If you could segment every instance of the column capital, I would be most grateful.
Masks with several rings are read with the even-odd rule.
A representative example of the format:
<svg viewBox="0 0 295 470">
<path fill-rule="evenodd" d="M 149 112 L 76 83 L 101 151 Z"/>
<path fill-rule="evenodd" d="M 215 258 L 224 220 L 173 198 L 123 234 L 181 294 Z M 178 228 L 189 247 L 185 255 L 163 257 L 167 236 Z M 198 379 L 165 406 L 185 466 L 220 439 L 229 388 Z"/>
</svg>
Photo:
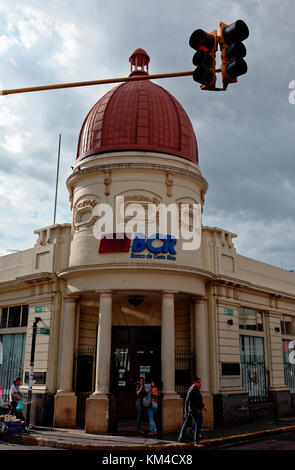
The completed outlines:
<svg viewBox="0 0 295 470">
<path fill-rule="evenodd" d="M 64 301 L 68 301 L 67 302 L 71 301 L 75 302 L 80 296 L 77 294 L 64 294 L 63 297 Z"/>
<path fill-rule="evenodd" d="M 174 295 L 179 293 L 179 291 L 167 290 L 163 291 L 161 291 L 162 296 L 167 295 L 171 295 L 175 296 Z"/>
<path fill-rule="evenodd" d="M 209 300 L 208 299 L 207 297 L 199 297 L 193 296 L 192 299 L 193 302 L 196 303 L 205 303 Z"/>
<path fill-rule="evenodd" d="M 107 295 L 111 296 L 113 293 L 113 291 L 111 290 L 96 290 L 95 293 L 101 296 L 102 295 Z"/>
</svg>

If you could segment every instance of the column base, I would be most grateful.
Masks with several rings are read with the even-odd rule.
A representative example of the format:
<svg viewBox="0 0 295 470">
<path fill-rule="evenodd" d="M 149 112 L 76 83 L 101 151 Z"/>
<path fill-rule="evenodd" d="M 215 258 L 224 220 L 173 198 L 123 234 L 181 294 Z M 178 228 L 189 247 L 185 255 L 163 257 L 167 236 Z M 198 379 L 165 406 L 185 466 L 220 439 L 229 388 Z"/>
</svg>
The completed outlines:
<svg viewBox="0 0 295 470">
<path fill-rule="evenodd" d="M 162 402 L 162 433 L 176 433 L 180 432 L 181 427 L 183 423 L 183 401 L 181 397 L 177 394 L 165 395 L 165 393 Z"/>
<path fill-rule="evenodd" d="M 66 393 L 58 395 L 60 394 L 55 395 L 54 400 L 54 427 L 59 427 L 72 428 L 76 426 L 77 398 L 74 393 Z"/>
<path fill-rule="evenodd" d="M 108 434 L 109 416 L 109 399 L 107 395 L 93 395 L 87 399 L 86 404 L 85 428 L 85 432 L 89 433 L 98 434 Z"/>
</svg>

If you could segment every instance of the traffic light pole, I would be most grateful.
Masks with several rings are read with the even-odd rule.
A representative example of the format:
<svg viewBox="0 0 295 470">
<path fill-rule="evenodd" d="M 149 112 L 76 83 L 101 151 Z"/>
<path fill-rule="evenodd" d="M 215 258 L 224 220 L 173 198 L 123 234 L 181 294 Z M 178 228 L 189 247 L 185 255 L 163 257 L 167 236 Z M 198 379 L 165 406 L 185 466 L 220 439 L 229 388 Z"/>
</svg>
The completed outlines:
<svg viewBox="0 0 295 470">
<path fill-rule="evenodd" d="M 34 372 L 35 349 L 36 341 L 37 329 L 37 325 L 40 320 L 41 322 L 41 317 L 35 317 L 35 319 L 33 325 L 32 339 L 31 350 L 30 366 L 29 371 L 28 394 L 27 408 L 26 415 L 26 422 L 25 420 L 26 427 L 29 427 L 30 421 L 31 409 L 32 395 L 32 391 Z"/>
<path fill-rule="evenodd" d="M 76 87 L 105 84 L 118 83 L 122 82 L 143 80 L 158 79 L 171 78 L 176 77 L 189 76 L 193 75 L 193 71 L 188 71 L 184 72 L 179 72 L 162 74 L 146 75 L 142 75 L 127 77 L 106 79 L 93 81 L 78 82 L 61 84 L 40 86 L 35 87 L 23 88 L 7 90 L 0 90 L 0 95 L 5 95 L 30 92 L 51 90 L 54 89 L 58 89 Z"/>
</svg>

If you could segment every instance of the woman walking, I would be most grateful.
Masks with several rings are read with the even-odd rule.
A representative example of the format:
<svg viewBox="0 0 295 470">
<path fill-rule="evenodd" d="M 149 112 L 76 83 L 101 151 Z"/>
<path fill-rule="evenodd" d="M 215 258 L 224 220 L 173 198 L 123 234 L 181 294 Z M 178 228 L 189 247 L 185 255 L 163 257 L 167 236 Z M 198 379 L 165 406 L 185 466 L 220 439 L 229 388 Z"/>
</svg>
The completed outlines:
<svg viewBox="0 0 295 470">
<path fill-rule="evenodd" d="M 151 395 L 151 404 L 149 408 L 148 409 L 148 414 L 150 426 L 150 430 L 149 435 L 152 436 L 156 436 L 157 434 L 157 429 L 155 421 L 155 416 L 158 410 L 160 394 L 160 391 L 156 384 L 156 382 L 152 379 L 151 383 L 151 387 L 149 392 Z"/>
</svg>

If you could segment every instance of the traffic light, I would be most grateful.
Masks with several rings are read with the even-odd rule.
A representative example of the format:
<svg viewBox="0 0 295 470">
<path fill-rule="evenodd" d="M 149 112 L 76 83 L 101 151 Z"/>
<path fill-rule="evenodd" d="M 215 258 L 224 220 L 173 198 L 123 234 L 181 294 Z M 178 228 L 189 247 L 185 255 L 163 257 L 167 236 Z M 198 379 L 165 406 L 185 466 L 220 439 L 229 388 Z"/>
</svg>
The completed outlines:
<svg viewBox="0 0 295 470">
<path fill-rule="evenodd" d="M 215 69 L 216 63 L 215 55 L 217 50 L 217 30 L 208 33 L 200 29 L 196 29 L 191 35 L 189 41 L 190 46 L 197 51 L 194 55 L 192 60 L 196 68 L 193 74 L 193 79 L 200 84 L 201 89 L 211 90 L 215 88 L 216 78 L 216 73 Z"/>
<path fill-rule="evenodd" d="M 247 65 L 244 59 L 246 55 L 246 49 L 242 41 L 248 38 L 249 34 L 248 28 L 245 22 L 240 19 L 229 25 L 220 22 L 220 33 L 218 38 L 221 50 L 221 62 L 222 60 L 221 68 L 223 87 L 225 90 L 229 83 L 237 83 L 237 77 L 246 73 L 247 71 Z"/>
</svg>

